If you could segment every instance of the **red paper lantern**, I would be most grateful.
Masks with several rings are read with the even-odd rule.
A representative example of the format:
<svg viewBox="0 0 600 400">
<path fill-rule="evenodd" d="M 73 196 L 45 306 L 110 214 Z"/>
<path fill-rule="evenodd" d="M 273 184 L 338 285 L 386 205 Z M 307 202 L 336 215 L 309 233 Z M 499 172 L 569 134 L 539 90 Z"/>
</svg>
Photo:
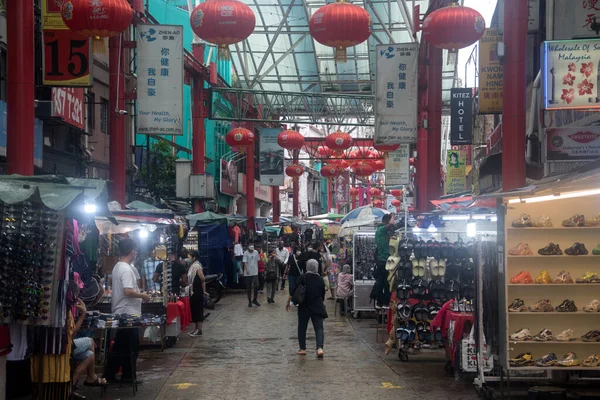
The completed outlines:
<svg viewBox="0 0 600 400">
<path fill-rule="evenodd" d="M 381 208 L 383 206 L 383 202 L 380 200 L 374 200 L 373 202 L 373 206 L 377 208 Z"/>
<path fill-rule="evenodd" d="M 205 41 L 219 46 L 219 55 L 221 59 L 228 58 L 228 46 L 234 44 L 241 42 L 250 36 L 254 30 L 256 21 L 255 16 L 251 8 L 240 1 L 234 0 L 208 0 L 195 7 L 190 17 L 191 26 L 195 34 Z"/>
<path fill-rule="evenodd" d="M 335 132 L 328 135 L 325 140 L 325 143 L 328 148 L 334 151 L 343 151 L 351 147 L 353 139 L 348 133 L 342 132 Z"/>
<path fill-rule="evenodd" d="M 253 132 L 249 130 L 244 128 L 239 127 L 231 130 L 227 133 L 225 138 L 228 145 L 232 147 L 246 147 L 254 144 L 255 137 Z"/>
<path fill-rule="evenodd" d="M 298 150 L 302 148 L 305 142 L 303 136 L 299 132 L 292 130 L 287 130 L 279 133 L 277 141 L 280 146 L 285 149 L 292 150 Z"/>
<path fill-rule="evenodd" d="M 351 4 L 343 0 L 338 0 L 337 2 L 326 5 L 318 9 L 312 16 L 309 23 L 309 29 L 312 36 L 316 41 L 326 46 L 334 47 L 336 51 L 335 57 L 335 61 L 346 62 L 346 48 L 355 46 L 365 41 L 370 37 L 372 29 L 372 22 L 369 13 L 364 9 L 356 5 Z"/>
<path fill-rule="evenodd" d="M 389 145 L 375 144 L 374 147 L 374 149 L 382 153 L 386 153 L 396 151 L 400 146 L 399 144 L 393 145 Z"/>
<path fill-rule="evenodd" d="M 385 169 L 385 161 L 382 159 L 375 159 L 373 160 L 369 160 L 368 163 L 377 171 Z"/>
<path fill-rule="evenodd" d="M 476 10 L 453 3 L 452 5 L 434 11 L 425 18 L 422 25 L 423 38 L 436 47 L 446 49 L 460 49 L 468 46 L 478 41 L 482 36 L 485 30 L 485 20 Z"/>
<path fill-rule="evenodd" d="M 369 191 L 370 195 L 373 196 L 378 196 L 382 193 L 381 192 L 378 188 L 371 188 Z"/>
<path fill-rule="evenodd" d="M 291 177 L 296 178 L 300 176 L 304 173 L 304 167 L 301 165 L 297 164 L 293 164 L 288 166 L 285 170 L 286 174 L 287 175 Z"/>
<path fill-rule="evenodd" d="M 402 203 L 401 201 L 397 199 L 393 199 L 391 202 L 391 204 L 395 207 L 399 207 Z"/>
<path fill-rule="evenodd" d="M 101 38 L 115 36 L 125 31 L 132 22 L 133 12 L 129 3 L 125 0 L 118 0 L 106 1 L 98 3 L 93 1 L 85 0 L 68 0 L 63 3 L 61 10 L 61 15 L 64 23 L 70 30 L 82 36 Z"/>
<path fill-rule="evenodd" d="M 393 189 L 389 192 L 395 197 L 402 197 L 403 195 L 403 191 L 400 189 Z"/>
<path fill-rule="evenodd" d="M 359 176 L 368 176 L 372 175 L 375 171 L 371 165 L 364 163 L 360 163 L 354 167 L 354 173 Z"/>
<path fill-rule="evenodd" d="M 339 170 L 337 166 L 333 165 L 325 165 L 321 168 L 320 172 L 322 177 L 329 178 L 339 175 Z"/>
<path fill-rule="evenodd" d="M 357 197 L 359 193 L 359 189 L 354 187 L 351 187 L 350 190 L 350 196 L 355 197 L 356 195 Z"/>
<path fill-rule="evenodd" d="M 324 158 L 328 158 L 332 156 L 334 152 L 329 148 L 326 146 L 319 146 L 316 148 L 316 152 L 319 157 Z"/>
</svg>

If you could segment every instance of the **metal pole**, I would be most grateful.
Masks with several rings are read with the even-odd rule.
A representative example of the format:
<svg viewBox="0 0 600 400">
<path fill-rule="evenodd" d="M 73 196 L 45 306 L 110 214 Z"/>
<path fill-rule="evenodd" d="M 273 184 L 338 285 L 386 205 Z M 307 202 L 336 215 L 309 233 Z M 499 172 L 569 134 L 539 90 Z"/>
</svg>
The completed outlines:
<svg viewBox="0 0 600 400">
<path fill-rule="evenodd" d="M 280 205 L 280 190 L 279 186 L 276 186 L 272 187 L 272 193 L 273 215 L 273 220 L 272 218 L 273 223 L 279 223 L 280 221 L 280 216 L 281 212 Z"/>
<path fill-rule="evenodd" d="M 192 138 L 192 173 L 195 175 L 205 175 L 205 157 L 206 151 L 204 109 L 205 106 L 204 101 L 205 95 L 204 80 L 202 76 L 195 74 L 193 80 L 193 95 L 192 118 L 193 125 Z M 192 43 L 192 51 L 194 56 L 200 63 L 204 63 L 204 58 L 205 46 L 204 42 Z M 194 212 L 204 212 L 203 202 L 199 199 L 194 199 Z"/>
<path fill-rule="evenodd" d="M 328 208 L 327 213 L 330 213 L 332 209 L 333 205 L 332 185 L 332 178 L 327 178 L 327 183 L 328 187 L 327 188 L 328 204 Z"/>
<path fill-rule="evenodd" d="M 9 174 L 34 175 L 34 129 L 35 105 L 34 20 L 34 1 L 23 0 L 8 2 L 6 6 L 8 62 L 7 71 L 7 144 L 7 171 Z"/>
<path fill-rule="evenodd" d="M 122 45 L 122 35 L 109 38 L 109 70 L 110 74 L 109 89 L 109 116 L 110 148 L 110 198 L 125 206 L 126 200 L 126 147 L 125 124 L 125 115 L 121 113 L 125 108 L 125 84 L 123 71 L 124 59 Z"/>
<path fill-rule="evenodd" d="M 504 39 L 506 47 L 506 56 L 504 62 L 503 122 L 502 165 L 502 186 L 505 191 L 525 186 L 526 168 L 525 152 L 526 112 L 526 79 L 528 12 L 528 3 L 520 0 L 505 0 L 504 5 L 505 14 L 504 31 Z"/>
<path fill-rule="evenodd" d="M 416 185 L 416 208 L 421 212 L 429 210 L 428 203 L 427 167 L 428 163 L 428 132 L 423 123 L 428 120 L 427 113 L 428 92 L 427 87 L 427 68 L 426 64 L 419 67 L 419 78 L 418 76 L 420 90 L 419 91 L 419 124 L 417 142 L 417 157 L 416 164 L 417 168 Z"/>
</svg>

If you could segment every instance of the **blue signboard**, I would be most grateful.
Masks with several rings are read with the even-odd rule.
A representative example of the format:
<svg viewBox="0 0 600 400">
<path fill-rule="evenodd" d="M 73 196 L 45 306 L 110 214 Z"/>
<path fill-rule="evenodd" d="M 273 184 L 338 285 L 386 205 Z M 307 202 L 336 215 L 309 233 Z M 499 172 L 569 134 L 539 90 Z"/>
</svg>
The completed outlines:
<svg viewBox="0 0 600 400">
<path fill-rule="evenodd" d="M 43 122 L 39 119 L 35 117 L 34 124 L 34 165 L 41 168 L 43 164 Z M 0 156 L 6 156 L 7 128 L 7 103 L 3 101 L 0 101 Z"/>
</svg>

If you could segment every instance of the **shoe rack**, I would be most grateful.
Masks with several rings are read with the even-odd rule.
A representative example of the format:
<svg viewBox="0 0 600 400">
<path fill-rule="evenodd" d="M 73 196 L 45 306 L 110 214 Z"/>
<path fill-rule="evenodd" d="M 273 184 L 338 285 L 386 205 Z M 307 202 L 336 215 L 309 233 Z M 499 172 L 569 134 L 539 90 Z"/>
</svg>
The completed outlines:
<svg viewBox="0 0 600 400">
<path fill-rule="evenodd" d="M 505 368 L 512 370 L 600 370 L 600 368 L 572 367 L 538 367 L 534 366 L 520 367 L 510 367 L 509 359 L 521 353 L 531 352 L 534 361 L 549 353 L 555 353 L 560 361 L 567 352 L 575 352 L 580 362 L 591 355 L 600 353 L 600 342 L 583 342 L 581 336 L 594 329 L 600 330 L 600 312 L 584 312 L 582 308 L 595 299 L 600 299 L 600 284 L 592 283 L 511 284 L 510 279 L 523 271 L 529 272 L 534 280 L 545 269 L 553 279 L 562 271 L 569 272 L 574 282 L 588 271 L 600 273 L 600 256 L 592 255 L 592 251 L 600 242 L 600 226 L 590 227 L 563 227 L 562 222 L 575 214 L 581 214 L 590 219 L 596 217 L 600 212 L 600 196 L 583 197 L 535 203 L 508 204 L 503 228 L 505 233 L 503 273 L 500 278 L 505 288 L 505 299 L 501 299 L 500 316 L 505 315 L 505 321 L 501 321 L 501 340 L 506 341 L 501 349 L 501 362 Z M 508 312 L 508 306 L 517 298 L 523 300 L 526 306 L 530 306 L 542 299 L 550 300 L 554 309 L 566 299 L 575 301 L 578 312 Z M 542 342 L 533 341 L 519 342 L 511 341 L 508 336 L 523 328 L 529 329 L 532 335 L 536 335 L 543 329 L 550 329 L 555 336 L 567 329 L 573 329 L 575 341 L 561 342 L 556 341 Z M 530 215 L 533 223 L 541 216 L 551 217 L 552 227 L 515 228 L 511 223 L 524 213 Z M 538 250 L 551 242 L 558 244 L 564 255 L 559 256 L 543 256 L 538 254 Z M 508 250 L 514 247 L 520 242 L 528 244 L 534 255 L 529 256 L 510 256 Z M 565 250 L 576 242 L 584 243 L 589 255 L 570 256 L 565 254 Z M 506 323 L 506 331 L 502 331 L 502 322 Z"/>
</svg>

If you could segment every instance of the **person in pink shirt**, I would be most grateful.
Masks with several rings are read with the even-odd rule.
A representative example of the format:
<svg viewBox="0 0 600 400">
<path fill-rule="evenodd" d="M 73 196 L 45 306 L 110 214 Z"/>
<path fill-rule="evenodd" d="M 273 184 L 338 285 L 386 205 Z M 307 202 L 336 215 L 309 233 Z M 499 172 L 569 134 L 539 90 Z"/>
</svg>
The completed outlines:
<svg viewBox="0 0 600 400">
<path fill-rule="evenodd" d="M 350 265 L 346 263 L 342 268 L 342 272 L 338 275 L 337 280 L 337 297 L 347 297 L 353 295 L 353 278 Z"/>
<path fill-rule="evenodd" d="M 239 242 L 240 236 L 241 234 L 241 230 L 237 223 L 234 223 L 232 230 L 234 238 L 234 244 L 238 244 Z"/>
</svg>

